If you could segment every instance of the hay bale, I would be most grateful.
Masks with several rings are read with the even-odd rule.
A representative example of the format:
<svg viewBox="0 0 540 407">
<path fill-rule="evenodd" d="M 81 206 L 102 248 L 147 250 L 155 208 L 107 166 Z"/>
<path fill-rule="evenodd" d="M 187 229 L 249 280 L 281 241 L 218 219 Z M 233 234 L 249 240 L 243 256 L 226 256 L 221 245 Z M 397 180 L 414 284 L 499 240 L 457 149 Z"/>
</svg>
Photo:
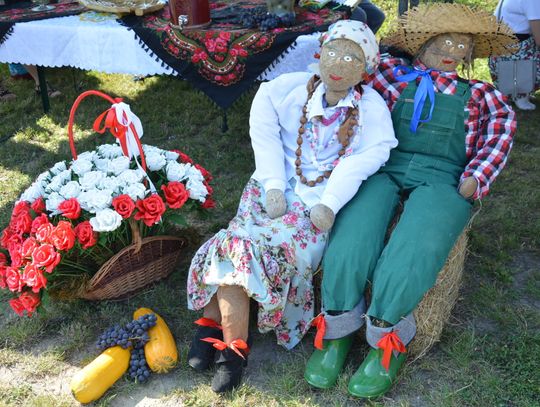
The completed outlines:
<svg viewBox="0 0 540 407">
<path fill-rule="evenodd" d="M 428 352 L 435 342 L 439 341 L 444 325 L 448 320 L 459 295 L 459 289 L 461 284 L 464 265 L 467 249 L 468 238 L 466 229 L 462 233 L 456 242 L 443 268 L 439 273 L 435 284 L 426 294 L 415 310 L 414 313 L 417 325 L 417 332 L 415 337 L 408 347 L 409 355 L 415 360 L 422 357 Z"/>
</svg>

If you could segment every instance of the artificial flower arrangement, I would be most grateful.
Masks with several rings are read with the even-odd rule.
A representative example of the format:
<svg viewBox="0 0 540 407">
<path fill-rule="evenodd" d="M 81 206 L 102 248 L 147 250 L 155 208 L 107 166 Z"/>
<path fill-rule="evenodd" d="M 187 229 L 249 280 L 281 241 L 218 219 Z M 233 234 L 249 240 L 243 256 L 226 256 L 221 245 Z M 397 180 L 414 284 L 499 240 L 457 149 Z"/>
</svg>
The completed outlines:
<svg viewBox="0 0 540 407">
<path fill-rule="evenodd" d="M 73 160 L 59 162 L 37 177 L 36 181 L 21 195 L 14 207 L 9 224 L 3 231 L 0 240 L 0 288 L 9 290 L 14 294 L 8 303 L 17 314 L 31 316 L 37 308 L 45 291 L 79 279 L 88 279 L 109 259 L 119 251 L 130 244 L 135 228 L 142 237 L 166 234 L 171 225 L 185 225 L 184 212 L 191 209 L 208 209 L 215 206 L 212 196 L 211 174 L 183 152 L 163 150 L 153 146 L 141 145 L 138 139 L 143 134 L 139 119 L 118 99 L 113 99 L 113 106 L 96 120 L 93 127 L 98 131 L 98 123 L 107 112 L 109 118 L 121 118 L 108 129 L 119 139 L 120 144 L 105 144 L 77 156 L 72 144 Z"/>
</svg>

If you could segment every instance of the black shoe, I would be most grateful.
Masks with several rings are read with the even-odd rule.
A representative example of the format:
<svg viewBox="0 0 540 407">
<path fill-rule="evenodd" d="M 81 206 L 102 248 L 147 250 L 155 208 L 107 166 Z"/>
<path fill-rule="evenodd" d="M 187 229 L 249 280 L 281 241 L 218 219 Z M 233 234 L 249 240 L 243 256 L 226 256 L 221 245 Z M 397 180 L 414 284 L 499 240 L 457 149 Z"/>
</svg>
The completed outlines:
<svg viewBox="0 0 540 407">
<path fill-rule="evenodd" d="M 211 343 L 203 341 L 201 340 L 208 337 L 223 340 L 223 335 L 220 329 L 204 326 L 199 326 L 192 341 L 188 355 L 188 364 L 193 368 L 199 371 L 203 371 L 209 368 L 213 361 L 214 361 L 216 350 Z"/>
<path fill-rule="evenodd" d="M 212 390 L 217 393 L 222 393 L 230 391 L 237 387 L 241 384 L 243 369 L 247 364 L 247 352 L 240 351 L 244 356 L 244 358 L 228 347 L 219 352 L 218 358 L 216 361 L 217 369 L 212 381 Z"/>
</svg>

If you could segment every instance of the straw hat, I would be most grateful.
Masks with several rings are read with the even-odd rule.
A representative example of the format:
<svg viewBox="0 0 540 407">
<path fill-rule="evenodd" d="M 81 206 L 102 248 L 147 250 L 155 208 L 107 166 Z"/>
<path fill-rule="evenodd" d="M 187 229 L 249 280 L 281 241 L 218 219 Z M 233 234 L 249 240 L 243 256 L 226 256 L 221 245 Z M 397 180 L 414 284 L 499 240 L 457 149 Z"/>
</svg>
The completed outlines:
<svg viewBox="0 0 540 407">
<path fill-rule="evenodd" d="M 512 30 L 505 23 L 497 21 L 495 16 L 483 10 L 472 8 L 462 4 L 452 3 L 431 3 L 429 4 L 422 4 L 408 11 L 398 19 L 387 38 L 383 40 L 384 44 L 396 47 L 415 55 L 428 40 L 440 34 L 449 33 L 455 33 L 472 34 L 474 42 L 473 58 L 482 58 L 491 56 L 512 54 L 517 51 L 517 40 Z"/>
</svg>

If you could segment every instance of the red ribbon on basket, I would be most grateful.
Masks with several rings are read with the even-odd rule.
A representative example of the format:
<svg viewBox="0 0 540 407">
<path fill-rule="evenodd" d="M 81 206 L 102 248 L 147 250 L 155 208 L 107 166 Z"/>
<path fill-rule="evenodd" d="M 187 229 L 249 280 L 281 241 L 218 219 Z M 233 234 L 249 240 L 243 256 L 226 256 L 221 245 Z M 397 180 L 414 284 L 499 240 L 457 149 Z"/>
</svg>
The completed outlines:
<svg viewBox="0 0 540 407">
<path fill-rule="evenodd" d="M 249 353 L 249 347 L 245 341 L 241 339 L 236 339 L 228 345 L 224 342 L 220 340 L 215 338 L 207 337 L 200 340 L 211 343 L 213 347 L 221 351 L 222 351 L 228 347 L 241 357 L 242 359 L 246 359 L 244 355 Z"/>
<path fill-rule="evenodd" d="M 78 159 L 74 143 L 73 132 L 73 127 L 75 112 L 78 106 L 83 99 L 90 95 L 100 96 L 110 102 L 113 106 L 105 111 L 94 121 L 93 128 L 97 133 L 102 134 L 108 129 L 114 137 L 118 139 L 123 152 L 125 156 L 129 157 L 128 141 L 127 138 L 129 128 L 132 132 L 140 154 L 142 167 L 146 172 L 146 162 L 142 146 L 140 142 L 140 138 L 132 121 L 130 122 L 125 112 L 123 112 L 122 121 L 119 122 L 114 104 L 122 103 L 122 98 L 113 98 L 99 91 L 94 90 L 90 90 L 84 92 L 77 97 L 71 109 L 68 124 L 68 133 L 71 151 L 74 159 Z M 103 127 L 100 126 L 104 120 Z"/>
<path fill-rule="evenodd" d="M 394 350 L 398 352 L 403 353 L 407 351 L 403 343 L 395 331 L 386 333 L 377 343 L 377 346 L 383 350 L 383 358 L 381 363 L 384 368 L 388 371 L 389 370 L 391 355 Z"/>
</svg>

